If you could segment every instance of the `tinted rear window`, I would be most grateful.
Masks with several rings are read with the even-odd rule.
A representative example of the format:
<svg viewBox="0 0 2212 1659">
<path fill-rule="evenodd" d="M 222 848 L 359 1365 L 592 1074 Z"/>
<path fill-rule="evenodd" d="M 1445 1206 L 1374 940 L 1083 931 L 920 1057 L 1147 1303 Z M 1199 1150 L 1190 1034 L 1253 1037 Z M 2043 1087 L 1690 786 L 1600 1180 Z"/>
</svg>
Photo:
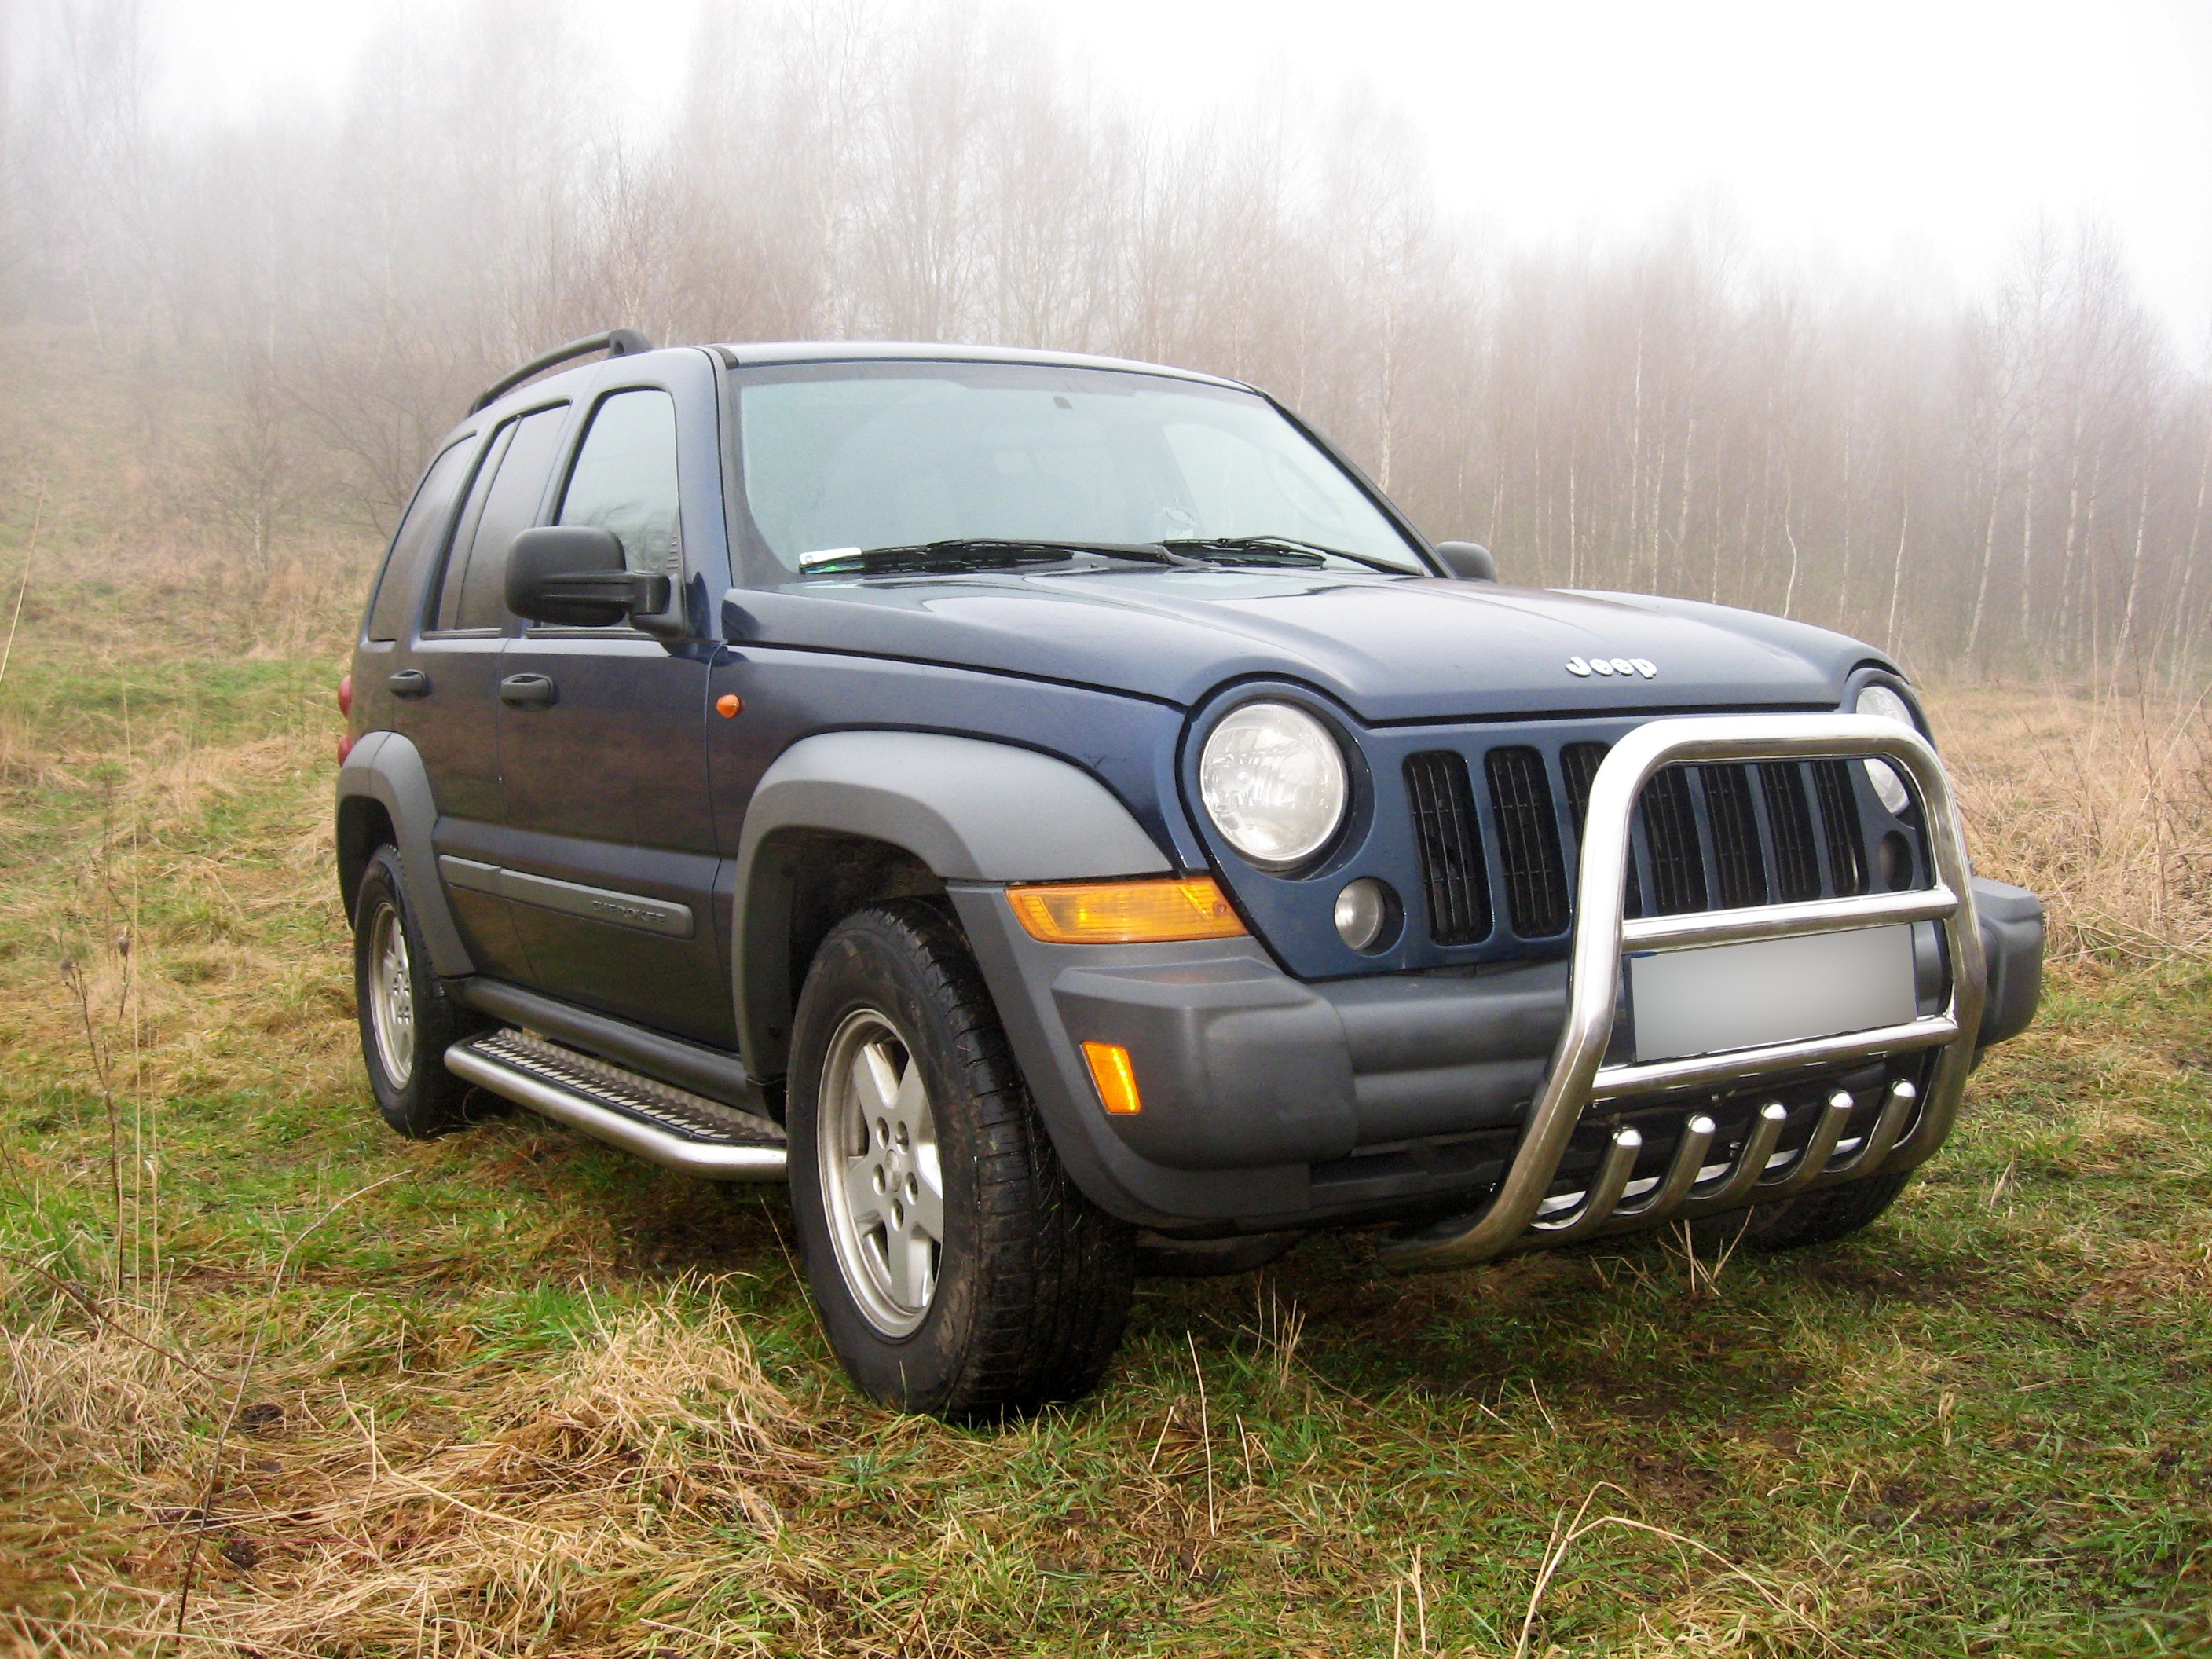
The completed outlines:
<svg viewBox="0 0 2212 1659">
<path fill-rule="evenodd" d="M 421 574 L 443 538 L 473 445 L 465 439 L 441 452 L 429 466 L 393 539 L 375 590 L 366 629 L 367 638 L 376 641 L 395 641 L 404 636 L 418 597 Z"/>
<path fill-rule="evenodd" d="M 568 410 L 565 405 L 537 411 L 512 424 L 502 448 L 487 463 L 488 483 L 480 477 L 448 564 L 441 599 L 439 625 L 441 629 L 496 629 L 507 621 L 503 594 L 504 570 L 509 545 L 517 532 L 535 524 Z"/>
</svg>

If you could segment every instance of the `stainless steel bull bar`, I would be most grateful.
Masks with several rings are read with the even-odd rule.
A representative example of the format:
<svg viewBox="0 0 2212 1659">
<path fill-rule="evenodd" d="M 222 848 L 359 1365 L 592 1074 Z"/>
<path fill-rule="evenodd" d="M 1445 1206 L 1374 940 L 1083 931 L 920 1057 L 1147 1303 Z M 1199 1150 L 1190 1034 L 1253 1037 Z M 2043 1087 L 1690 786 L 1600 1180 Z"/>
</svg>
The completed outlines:
<svg viewBox="0 0 2212 1659">
<path fill-rule="evenodd" d="M 1929 744 L 1903 725 L 1854 714 L 1702 716 L 1656 720 L 1633 731 L 1612 747 L 1592 781 L 1582 842 L 1566 1018 L 1547 1071 L 1504 1177 L 1485 1209 L 1388 1238 L 1381 1259 L 1398 1267 L 1443 1267 L 1789 1196 L 1820 1185 L 1914 1167 L 1948 1136 L 1966 1080 L 1985 994 L 1985 969 L 1960 824 L 1948 777 Z M 1930 889 L 1695 914 L 1627 919 L 1623 915 L 1634 810 L 1645 782 L 1666 765 L 1878 757 L 1905 774 L 1919 804 L 1936 881 Z M 1643 1064 L 1602 1064 L 1613 1028 L 1623 952 L 1667 951 L 1932 920 L 1944 929 L 1949 984 L 1942 1012 L 1876 1030 Z M 1728 1169 L 1708 1177 L 1704 1162 L 1717 1130 L 1702 1112 L 1688 1116 L 1669 1170 L 1643 1195 L 1625 1203 L 1643 1138 L 1634 1127 L 1617 1126 L 1583 1194 L 1546 1213 L 1560 1163 L 1588 1107 L 1655 1092 L 1734 1086 L 1821 1064 L 1861 1062 L 1941 1046 L 1924 1096 L 1907 1082 L 1893 1084 L 1875 1124 L 1856 1145 L 1838 1148 L 1856 1102 L 1839 1091 L 1823 1105 L 1800 1152 L 1781 1170 L 1769 1169 L 1788 1115 L 1778 1102 L 1761 1108 Z"/>
</svg>

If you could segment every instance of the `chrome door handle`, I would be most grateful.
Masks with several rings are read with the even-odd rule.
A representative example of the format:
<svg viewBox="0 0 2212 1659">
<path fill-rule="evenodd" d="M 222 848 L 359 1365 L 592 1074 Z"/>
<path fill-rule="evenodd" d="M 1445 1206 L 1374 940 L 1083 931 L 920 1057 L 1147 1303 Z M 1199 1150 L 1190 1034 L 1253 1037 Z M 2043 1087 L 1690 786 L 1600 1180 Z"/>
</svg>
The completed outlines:
<svg viewBox="0 0 2212 1659">
<path fill-rule="evenodd" d="M 416 699 L 428 696 L 433 687 L 428 676 L 421 670 L 410 669 L 395 672 L 387 678 L 387 687 L 395 696 L 404 699 Z"/>
<path fill-rule="evenodd" d="M 515 708 L 541 708 L 551 707 L 557 699 L 557 687 L 552 679 L 542 674 L 519 674 L 506 678 L 500 684 L 500 698 L 504 704 Z"/>
</svg>

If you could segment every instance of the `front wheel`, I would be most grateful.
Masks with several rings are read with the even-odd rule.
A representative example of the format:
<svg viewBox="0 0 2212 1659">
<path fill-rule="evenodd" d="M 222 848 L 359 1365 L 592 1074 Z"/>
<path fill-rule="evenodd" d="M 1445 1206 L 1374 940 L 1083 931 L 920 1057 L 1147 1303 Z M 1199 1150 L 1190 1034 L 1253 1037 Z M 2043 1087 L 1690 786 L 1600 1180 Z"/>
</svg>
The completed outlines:
<svg viewBox="0 0 2212 1659">
<path fill-rule="evenodd" d="M 981 977 L 951 921 L 933 904 L 909 899 L 860 910 L 833 929 L 815 958 L 796 1012 L 787 1121 L 793 1200 L 807 1275 L 833 1349 L 858 1387 L 885 1405 L 961 1421 L 995 1420 L 1085 1394 L 1097 1383 L 1118 1345 L 1130 1303 L 1134 1258 L 1133 1230 L 1093 1206 L 1069 1181 L 1032 1109 Z"/>
</svg>

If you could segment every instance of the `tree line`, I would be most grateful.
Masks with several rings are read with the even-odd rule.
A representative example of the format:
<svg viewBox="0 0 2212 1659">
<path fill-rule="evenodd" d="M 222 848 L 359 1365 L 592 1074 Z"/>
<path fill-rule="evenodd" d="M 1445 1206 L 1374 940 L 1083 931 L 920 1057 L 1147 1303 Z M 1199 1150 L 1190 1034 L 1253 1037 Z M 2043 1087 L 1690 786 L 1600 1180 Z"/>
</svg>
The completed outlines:
<svg viewBox="0 0 2212 1659">
<path fill-rule="evenodd" d="M 149 421 L 183 388 L 215 389 L 221 412 L 200 460 L 237 551 L 264 562 L 304 515 L 340 514 L 386 529 L 434 442 L 483 382 L 551 343 L 623 324 L 664 341 L 889 337 L 1045 346 L 1182 363 L 1265 386 L 1334 435 L 1433 534 L 1490 544 L 1510 580 L 1682 593 L 1843 628 L 1939 672 L 2056 674 L 2125 684 L 2200 669 L 2212 610 L 2212 382 L 2135 292 L 2122 247 L 2098 224 L 2031 224 L 1989 291 L 1964 297 L 1770 260 L 1723 206 L 1690 204 L 1620 246 L 1520 248 L 1443 214 L 1407 118 L 1375 94 L 1261 98 L 1188 120 L 1147 116 L 1100 93 L 1050 32 L 942 0 L 708 4 L 649 112 L 619 107 L 596 65 L 592 37 L 554 1 L 476 0 L 434 21 L 395 10 L 377 28 L 338 97 L 223 119 L 195 113 L 167 75 L 159 33 L 139 0 L 62 0 L 0 40 L 0 319 L 78 333 L 87 349 L 143 376 Z"/>
</svg>

